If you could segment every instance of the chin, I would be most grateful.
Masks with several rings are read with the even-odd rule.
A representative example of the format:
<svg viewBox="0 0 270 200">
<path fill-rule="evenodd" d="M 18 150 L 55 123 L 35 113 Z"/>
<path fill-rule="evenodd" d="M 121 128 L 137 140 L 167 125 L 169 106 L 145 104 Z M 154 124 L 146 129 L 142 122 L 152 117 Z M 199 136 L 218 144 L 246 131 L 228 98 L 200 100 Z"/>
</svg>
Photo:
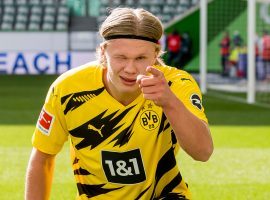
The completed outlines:
<svg viewBox="0 0 270 200">
<path fill-rule="evenodd" d="M 132 94 L 137 93 L 141 90 L 137 87 L 139 86 L 128 86 L 124 85 L 121 87 L 119 87 L 119 91 L 122 93 L 129 93 Z"/>
</svg>

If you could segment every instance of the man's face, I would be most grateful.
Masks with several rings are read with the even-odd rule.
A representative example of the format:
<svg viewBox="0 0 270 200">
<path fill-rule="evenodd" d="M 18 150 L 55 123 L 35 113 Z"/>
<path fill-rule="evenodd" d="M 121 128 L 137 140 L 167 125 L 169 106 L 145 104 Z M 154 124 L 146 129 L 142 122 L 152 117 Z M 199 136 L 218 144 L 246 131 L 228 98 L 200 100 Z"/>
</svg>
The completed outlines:
<svg viewBox="0 0 270 200">
<path fill-rule="evenodd" d="M 122 96 L 122 95 L 136 93 L 138 94 L 140 91 L 138 84 L 136 83 L 136 79 L 139 74 L 146 74 L 146 67 L 152 65 L 156 62 L 156 57 L 155 44 L 147 41 L 134 39 L 115 39 L 110 41 L 109 41 L 104 50 L 104 53 L 106 61 L 106 80 L 104 80 L 109 88 L 110 92 L 114 94 Z"/>
</svg>

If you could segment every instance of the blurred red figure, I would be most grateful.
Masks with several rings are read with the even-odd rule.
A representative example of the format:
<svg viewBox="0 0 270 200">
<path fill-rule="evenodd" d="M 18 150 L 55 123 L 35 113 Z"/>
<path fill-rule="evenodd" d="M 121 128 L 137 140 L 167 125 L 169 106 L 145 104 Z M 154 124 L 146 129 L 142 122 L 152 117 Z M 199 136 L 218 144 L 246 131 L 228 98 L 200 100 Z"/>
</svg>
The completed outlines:
<svg viewBox="0 0 270 200">
<path fill-rule="evenodd" d="M 179 56 L 181 45 L 181 37 L 179 33 L 175 29 L 172 34 L 168 35 L 167 39 L 168 57 L 168 64 L 175 67 L 179 67 Z"/>
<path fill-rule="evenodd" d="M 230 38 L 229 33 L 230 32 L 226 31 L 223 38 L 222 39 L 220 43 L 220 48 L 221 60 L 222 72 L 222 76 L 224 76 L 228 75 L 228 60 L 230 52 Z"/>
<path fill-rule="evenodd" d="M 262 43 L 261 41 L 262 47 L 262 57 L 261 55 L 262 59 L 264 68 L 264 78 L 268 78 L 267 77 L 270 72 L 270 36 L 268 32 L 268 31 L 265 30 L 262 37 Z"/>
</svg>

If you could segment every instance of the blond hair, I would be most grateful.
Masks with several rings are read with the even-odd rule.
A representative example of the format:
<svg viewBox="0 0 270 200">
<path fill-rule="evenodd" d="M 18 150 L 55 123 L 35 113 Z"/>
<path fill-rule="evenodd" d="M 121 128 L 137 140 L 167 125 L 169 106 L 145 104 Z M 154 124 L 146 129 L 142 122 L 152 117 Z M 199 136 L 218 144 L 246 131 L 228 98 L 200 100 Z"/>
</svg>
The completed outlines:
<svg viewBox="0 0 270 200">
<path fill-rule="evenodd" d="M 102 24 L 99 31 L 100 35 L 104 38 L 115 36 L 136 36 L 149 39 L 149 40 L 154 40 L 159 41 L 163 33 L 163 29 L 161 21 L 155 16 L 151 13 L 141 8 L 134 9 L 132 8 L 116 8 L 111 11 L 111 13 Z M 164 61 L 160 58 L 163 53 L 159 44 L 155 43 L 156 51 L 158 56 L 155 64 L 160 65 L 164 65 Z M 103 65 L 105 60 L 101 54 L 100 48 L 97 49 L 98 58 L 99 62 Z M 106 41 L 100 45 L 106 47 Z"/>
</svg>

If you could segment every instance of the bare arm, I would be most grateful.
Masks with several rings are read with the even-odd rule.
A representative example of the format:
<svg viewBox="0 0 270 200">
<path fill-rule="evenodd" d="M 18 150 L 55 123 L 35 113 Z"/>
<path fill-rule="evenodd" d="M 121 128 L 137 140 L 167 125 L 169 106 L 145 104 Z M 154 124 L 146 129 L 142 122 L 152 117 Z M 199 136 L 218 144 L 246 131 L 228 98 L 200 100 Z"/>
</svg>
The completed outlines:
<svg viewBox="0 0 270 200">
<path fill-rule="evenodd" d="M 196 160 L 203 161 L 207 161 L 211 155 L 213 151 L 213 145 L 211 135 L 207 123 L 201 120 L 191 113 L 177 97 L 172 94 L 169 101 L 163 106 L 163 110 L 169 121 L 174 131 L 180 145 L 188 154 Z"/>
<path fill-rule="evenodd" d="M 175 95 L 170 89 L 164 76 L 160 71 L 152 67 L 148 67 L 146 72 L 150 72 L 153 76 L 140 76 L 137 80 L 141 88 L 144 98 L 154 101 L 156 105 L 161 106 L 174 131 L 180 145 L 190 156 L 196 160 L 203 161 L 207 161 L 211 155 L 213 151 L 213 144 L 211 136 L 210 131 L 207 124 L 198 118 L 188 110 L 185 106 Z"/>
<path fill-rule="evenodd" d="M 54 168 L 55 155 L 52 155 L 44 153 L 40 151 L 35 148 L 33 148 L 30 158 L 28 166 L 26 175 L 25 192 L 25 199 L 28 200 L 45 200 L 49 199 L 50 192 L 52 183 L 52 180 Z"/>
</svg>

